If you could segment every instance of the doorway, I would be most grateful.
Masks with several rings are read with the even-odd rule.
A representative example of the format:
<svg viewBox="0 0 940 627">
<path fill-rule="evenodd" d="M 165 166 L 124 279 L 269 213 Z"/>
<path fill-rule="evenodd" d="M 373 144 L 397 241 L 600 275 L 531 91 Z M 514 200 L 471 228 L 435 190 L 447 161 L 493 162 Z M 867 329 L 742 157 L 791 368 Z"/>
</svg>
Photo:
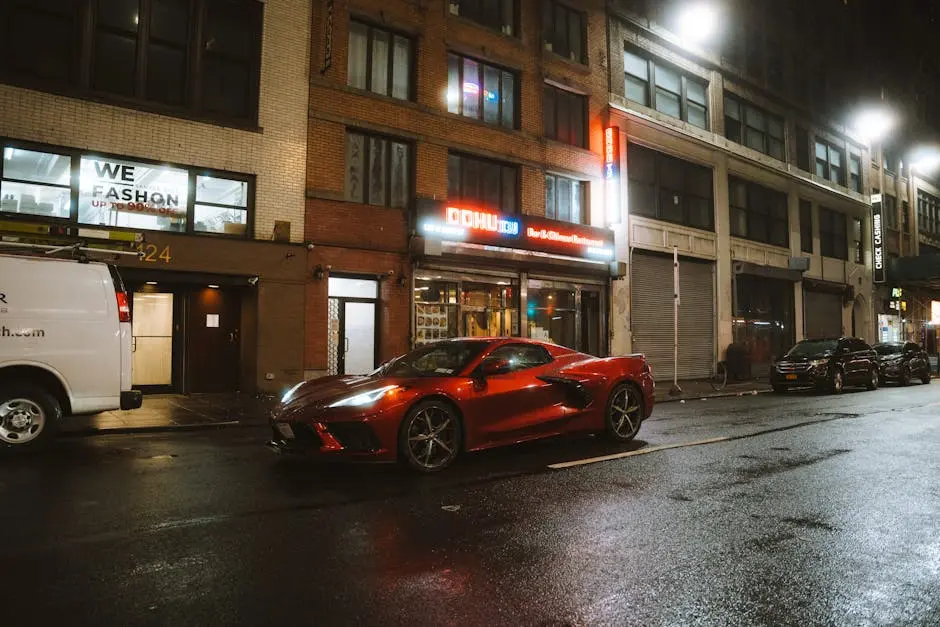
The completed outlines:
<svg viewBox="0 0 940 627">
<path fill-rule="evenodd" d="M 241 361 L 240 352 L 241 293 L 234 289 L 222 289 L 217 286 L 193 288 L 190 294 L 187 321 L 186 354 L 187 370 L 187 391 L 195 393 L 216 393 L 237 391 L 240 386 Z"/>
<path fill-rule="evenodd" d="M 376 331 L 378 284 L 377 280 L 337 277 L 329 277 L 328 318 L 328 373 L 338 375 L 364 375 L 373 371 L 376 366 L 378 345 Z"/>
<path fill-rule="evenodd" d="M 133 311 L 132 326 L 132 386 L 155 391 L 171 389 L 173 384 L 173 328 L 175 299 L 173 293 L 143 292 L 134 292 L 132 302 Z"/>
</svg>

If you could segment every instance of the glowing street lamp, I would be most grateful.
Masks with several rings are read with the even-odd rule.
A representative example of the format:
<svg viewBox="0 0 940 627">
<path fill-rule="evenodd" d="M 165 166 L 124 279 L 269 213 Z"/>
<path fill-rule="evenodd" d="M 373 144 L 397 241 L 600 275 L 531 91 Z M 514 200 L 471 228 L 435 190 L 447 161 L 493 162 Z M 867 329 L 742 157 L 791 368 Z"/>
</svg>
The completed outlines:
<svg viewBox="0 0 940 627">
<path fill-rule="evenodd" d="M 694 45 L 699 45 L 712 38 L 718 29 L 718 10 L 714 5 L 704 2 L 699 2 L 685 7 L 679 12 L 677 20 L 678 33 L 683 42 Z"/>
<path fill-rule="evenodd" d="M 883 141 L 897 124 L 897 120 L 894 114 L 890 111 L 884 108 L 873 108 L 864 110 L 858 113 L 853 122 L 852 126 L 856 134 L 870 144 Z"/>
<path fill-rule="evenodd" d="M 932 175 L 940 166 L 940 149 L 933 147 L 921 147 L 913 151 L 910 158 L 911 159 L 909 169 L 913 172 L 915 171 L 925 175 Z"/>
</svg>

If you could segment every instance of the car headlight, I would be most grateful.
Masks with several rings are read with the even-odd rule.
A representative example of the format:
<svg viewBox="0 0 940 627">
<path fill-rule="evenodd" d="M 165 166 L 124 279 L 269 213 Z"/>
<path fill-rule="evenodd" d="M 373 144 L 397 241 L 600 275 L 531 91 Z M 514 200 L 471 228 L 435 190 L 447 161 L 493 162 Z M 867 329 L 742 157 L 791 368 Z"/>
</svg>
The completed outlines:
<svg viewBox="0 0 940 627">
<path fill-rule="evenodd" d="M 281 404 L 285 404 L 290 401 L 297 390 L 303 385 L 304 385 L 305 381 L 301 381 L 301 382 L 293 386 L 282 396 L 281 400 Z"/>
<path fill-rule="evenodd" d="M 345 397 L 329 405 L 330 408 L 343 407 L 350 407 L 371 405 L 393 390 L 400 387 L 396 385 L 389 385 L 377 389 L 351 396 Z"/>
<path fill-rule="evenodd" d="M 812 367 L 818 367 L 828 365 L 830 360 L 828 358 L 824 359 L 820 359 L 812 360 L 809 362 Z"/>
</svg>

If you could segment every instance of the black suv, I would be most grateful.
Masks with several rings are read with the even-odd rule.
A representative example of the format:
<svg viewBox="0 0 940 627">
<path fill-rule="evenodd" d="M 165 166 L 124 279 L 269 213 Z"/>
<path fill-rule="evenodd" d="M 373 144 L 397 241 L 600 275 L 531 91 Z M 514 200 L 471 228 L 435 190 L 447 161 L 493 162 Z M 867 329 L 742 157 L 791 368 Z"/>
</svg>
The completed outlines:
<svg viewBox="0 0 940 627">
<path fill-rule="evenodd" d="M 802 387 L 814 387 L 819 390 L 838 394 L 847 386 L 863 386 L 874 391 L 879 385 L 880 373 L 878 356 L 874 349 L 861 339 L 849 337 L 836 338 L 810 339 L 799 342 L 772 368 L 770 379 L 774 393 L 781 393 L 791 388 Z"/>
<path fill-rule="evenodd" d="M 931 381 L 930 362 L 927 354 L 920 345 L 911 342 L 903 343 L 883 343 L 877 344 L 873 347 L 879 356 L 882 383 L 889 380 L 896 380 L 902 385 L 907 385 L 915 378 L 928 385 Z"/>
</svg>

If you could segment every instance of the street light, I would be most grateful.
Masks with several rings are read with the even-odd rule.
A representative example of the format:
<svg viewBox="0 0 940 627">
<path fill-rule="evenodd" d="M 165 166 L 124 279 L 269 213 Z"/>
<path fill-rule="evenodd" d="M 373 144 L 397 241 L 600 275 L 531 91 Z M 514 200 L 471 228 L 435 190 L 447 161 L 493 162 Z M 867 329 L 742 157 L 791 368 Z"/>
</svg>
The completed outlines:
<svg viewBox="0 0 940 627">
<path fill-rule="evenodd" d="M 890 110 L 883 108 L 873 108 L 861 111 L 856 115 L 852 126 L 856 134 L 866 141 L 870 145 L 873 143 L 880 142 L 895 128 L 897 121 L 895 116 Z"/>
<path fill-rule="evenodd" d="M 910 153 L 910 160 L 909 171 L 916 171 L 926 175 L 930 175 L 940 167 L 940 149 L 933 147 L 921 146 Z"/>
<path fill-rule="evenodd" d="M 700 2 L 690 5 L 684 8 L 679 12 L 677 20 L 678 34 L 684 42 L 695 45 L 700 44 L 712 37 L 718 28 L 718 11 L 715 6 L 709 3 Z"/>
</svg>

